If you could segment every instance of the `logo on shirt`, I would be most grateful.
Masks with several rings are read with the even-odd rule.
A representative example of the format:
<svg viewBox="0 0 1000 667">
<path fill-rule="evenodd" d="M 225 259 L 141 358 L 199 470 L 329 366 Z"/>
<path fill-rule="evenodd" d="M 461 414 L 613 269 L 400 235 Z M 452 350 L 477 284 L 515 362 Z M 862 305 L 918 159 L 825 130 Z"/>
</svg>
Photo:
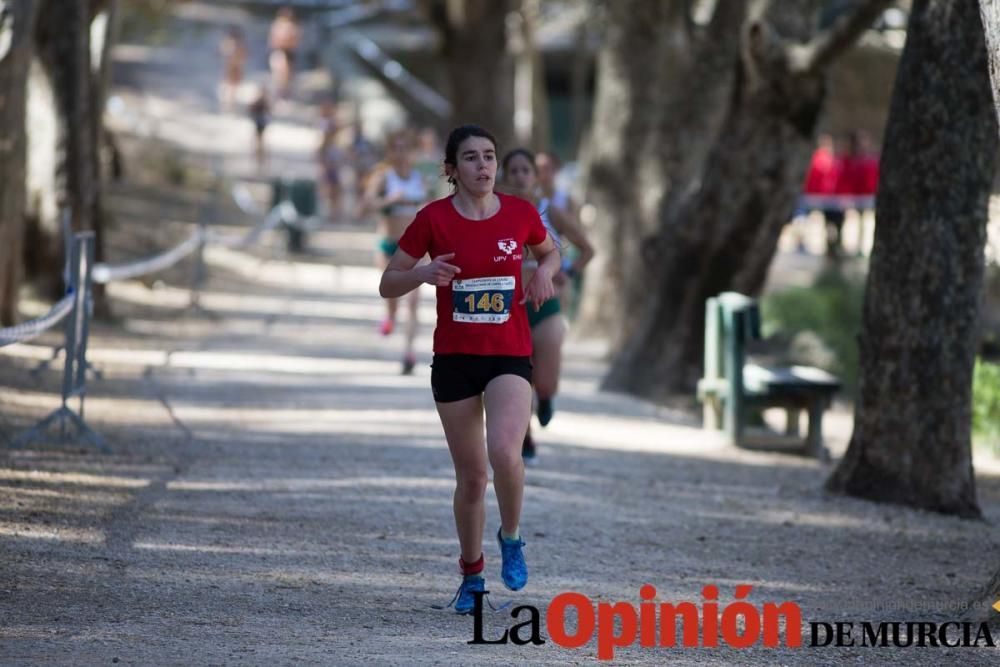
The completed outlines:
<svg viewBox="0 0 1000 667">
<path fill-rule="evenodd" d="M 513 251 L 517 249 L 517 241 L 514 239 L 506 239 L 498 241 L 498 246 L 506 255 L 510 255 Z"/>
</svg>

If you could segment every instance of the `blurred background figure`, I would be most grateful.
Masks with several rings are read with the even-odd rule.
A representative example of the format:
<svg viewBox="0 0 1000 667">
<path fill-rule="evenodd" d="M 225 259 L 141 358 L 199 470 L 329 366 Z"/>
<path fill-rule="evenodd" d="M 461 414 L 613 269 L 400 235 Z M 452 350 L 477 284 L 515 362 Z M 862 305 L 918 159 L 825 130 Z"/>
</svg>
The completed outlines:
<svg viewBox="0 0 1000 667">
<path fill-rule="evenodd" d="M 537 185 L 540 197 L 548 201 L 549 205 L 558 212 L 552 217 L 566 220 L 566 225 L 570 225 L 575 229 L 579 228 L 582 235 L 579 217 L 579 207 L 570 194 L 568 188 L 560 186 L 558 179 L 562 164 L 557 154 L 552 151 L 541 151 L 535 157 L 535 165 L 537 172 Z M 575 241 L 578 235 L 573 235 L 560 247 L 562 255 L 562 269 L 568 278 L 559 285 L 559 294 L 562 310 L 567 316 L 572 317 L 582 286 L 582 270 L 570 271 L 568 269 L 581 259 L 581 248 Z M 577 268 L 582 269 L 594 252 L 587 244 L 587 256 Z"/>
<path fill-rule="evenodd" d="M 320 129 L 321 139 L 317 154 L 317 159 L 320 172 L 320 179 L 327 203 L 329 222 L 336 222 L 341 219 L 342 209 L 342 197 L 343 193 L 341 168 L 343 168 L 344 154 L 337 142 L 337 137 L 340 127 L 336 118 L 336 110 L 331 100 L 325 100 L 322 104 L 320 111 Z"/>
<path fill-rule="evenodd" d="M 294 72 L 297 51 L 301 41 L 301 31 L 292 9 L 286 6 L 278 10 L 275 18 L 271 25 L 269 37 L 269 64 L 275 95 L 279 98 L 286 98 L 289 94 Z"/>
<path fill-rule="evenodd" d="M 428 200 L 438 199 L 447 196 L 449 192 L 448 184 L 443 171 L 443 149 L 440 144 L 437 132 L 430 126 L 422 128 L 418 134 L 416 152 L 414 160 L 414 166 L 421 174 L 424 179 L 428 194 Z"/>
<path fill-rule="evenodd" d="M 271 117 L 270 101 L 265 86 L 259 86 L 254 100 L 249 107 L 249 113 L 255 128 L 255 156 L 258 168 L 263 168 L 267 160 L 265 138 L 265 133 Z"/>
<path fill-rule="evenodd" d="M 849 195 L 854 198 L 855 206 L 858 217 L 857 255 L 863 254 L 866 240 L 866 219 L 874 215 L 874 197 L 877 191 L 879 176 L 879 159 L 875 151 L 869 134 L 863 130 L 854 130 L 847 139 L 847 151 L 843 158 L 837 193 Z"/>
<path fill-rule="evenodd" d="M 423 175 L 414 167 L 414 141 L 410 132 L 401 129 L 388 137 L 385 163 L 370 177 L 365 199 L 365 209 L 379 212 L 378 234 L 379 238 L 376 253 L 376 265 L 383 271 L 398 248 L 398 242 L 418 211 L 428 200 L 428 194 Z M 405 296 L 409 313 L 405 335 L 402 374 L 411 374 L 416 362 L 414 347 L 418 324 L 417 320 L 420 289 L 418 287 Z M 385 299 L 387 311 L 386 316 L 378 329 L 383 336 L 390 335 L 394 331 L 400 299 Z"/>
<path fill-rule="evenodd" d="M 245 37 L 241 29 L 234 25 L 225 34 L 220 45 L 220 52 L 223 62 L 223 76 L 220 91 L 220 97 L 222 109 L 227 112 L 231 112 L 234 107 L 238 90 L 243 78 L 248 55 Z"/>
<path fill-rule="evenodd" d="M 354 174 L 355 192 L 356 201 L 363 203 L 358 208 L 357 217 L 362 218 L 366 213 L 363 202 L 368 186 L 368 181 L 373 177 L 380 160 L 379 153 L 375 146 L 364 134 L 361 120 L 357 120 L 353 127 L 353 135 L 350 148 L 350 158 Z"/>
<path fill-rule="evenodd" d="M 824 133 L 817 136 L 817 144 L 812 156 L 805 180 L 804 191 L 806 195 L 829 197 L 839 193 L 842 167 L 842 160 L 837 154 L 833 135 Z M 835 257 L 839 255 L 844 214 L 843 208 L 838 206 L 831 200 L 827 200 L 819 207 L 824 219 L 824 227 L 826 231 L 826 253 L 828 257 Z"/>
</svg>

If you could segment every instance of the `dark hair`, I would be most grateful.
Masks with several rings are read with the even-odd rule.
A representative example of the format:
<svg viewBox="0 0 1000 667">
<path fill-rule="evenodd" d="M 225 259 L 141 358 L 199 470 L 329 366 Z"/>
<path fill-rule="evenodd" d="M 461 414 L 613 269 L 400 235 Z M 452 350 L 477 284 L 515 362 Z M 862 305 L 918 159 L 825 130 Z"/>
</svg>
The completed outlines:
<svg viewBox="0 0 1000 667">
<path fill-rule="evenodd" d="M 471 137 L 481 137 L 490 141 L 493 145 L 495 150 L 498 150 L 497 142 L 493 135 L 485 129 L 477 125 L 471 124 L 467 124 L 456 127 L 450 132 L 446 142 L 444 162 L 446 165 L 457 166 L 457 155 L 460 144 L 467 139 Z M 448 176 L 448 182 L 453 185 L 458 185 L 453 176 Z"/>
<path fill-rule="evenodd" d="M 502 159 L 501 167 L 505 175 L 509 167 L 509 163 L 517 156 L 521 156 L 525 157 L 531 166 L 531 167 L 537 174 L 537 168 L 535 165 L 535 155 L 529 150 L 520 146 L 508 152 Z"/>
</svg>

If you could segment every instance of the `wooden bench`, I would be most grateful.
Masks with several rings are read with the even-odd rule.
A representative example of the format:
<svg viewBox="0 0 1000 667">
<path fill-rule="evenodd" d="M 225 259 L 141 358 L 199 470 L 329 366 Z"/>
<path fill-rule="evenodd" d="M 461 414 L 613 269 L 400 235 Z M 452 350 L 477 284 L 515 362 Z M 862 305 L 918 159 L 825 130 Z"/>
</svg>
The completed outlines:
<svg viewBox="0 0 1000 667">
<path fill-rule="evenodd" d="M 748 448 L 793 451 L 828 460 L 828 453 L 822 443 L 822 416 L 842 384 L 836 377 L 818 368 L 802 366 L 768 367 L 746 362 L 746 342 L 760 339 L 760 315 L 756 301 L 742 294 L 727 292 L 706 300 L 705 372 L 698 384 L 698 398 L 704 405 L 704 425 L 705 429 L 724 430 L 733 445 Z M 787 421 L 784 433 L 748 425 L 748 413 L 769 407 L 785 408 Z M 799 432 L 799 417 L 803 410 L 808 414 L 808 427 L 804 439 Z"/>
</svg>

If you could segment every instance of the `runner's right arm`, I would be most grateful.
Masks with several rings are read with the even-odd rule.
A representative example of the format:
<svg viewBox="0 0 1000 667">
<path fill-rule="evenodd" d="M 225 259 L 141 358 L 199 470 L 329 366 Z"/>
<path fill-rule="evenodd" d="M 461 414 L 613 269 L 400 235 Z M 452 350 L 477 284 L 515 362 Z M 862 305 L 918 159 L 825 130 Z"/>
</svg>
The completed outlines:
<svg viewBox="0 0 1000 667">
<path fill-rule="evenodd" d="M 416 265 L 420 258 L 414 258 L 401 249 L 397 249 L 390 261 L 382 276 L 379 288 L 380 295 L 384 298 L 397 298 L 405 295 L 424 283 L 439 286 L 445 286 L 449 284 L 455 275 L 461 272 L 460 268 L 447 262 L 455 257 L 455 253 L 450 253 L 438 256 L 429 263 L 418 267 Z"/>
</svg>

